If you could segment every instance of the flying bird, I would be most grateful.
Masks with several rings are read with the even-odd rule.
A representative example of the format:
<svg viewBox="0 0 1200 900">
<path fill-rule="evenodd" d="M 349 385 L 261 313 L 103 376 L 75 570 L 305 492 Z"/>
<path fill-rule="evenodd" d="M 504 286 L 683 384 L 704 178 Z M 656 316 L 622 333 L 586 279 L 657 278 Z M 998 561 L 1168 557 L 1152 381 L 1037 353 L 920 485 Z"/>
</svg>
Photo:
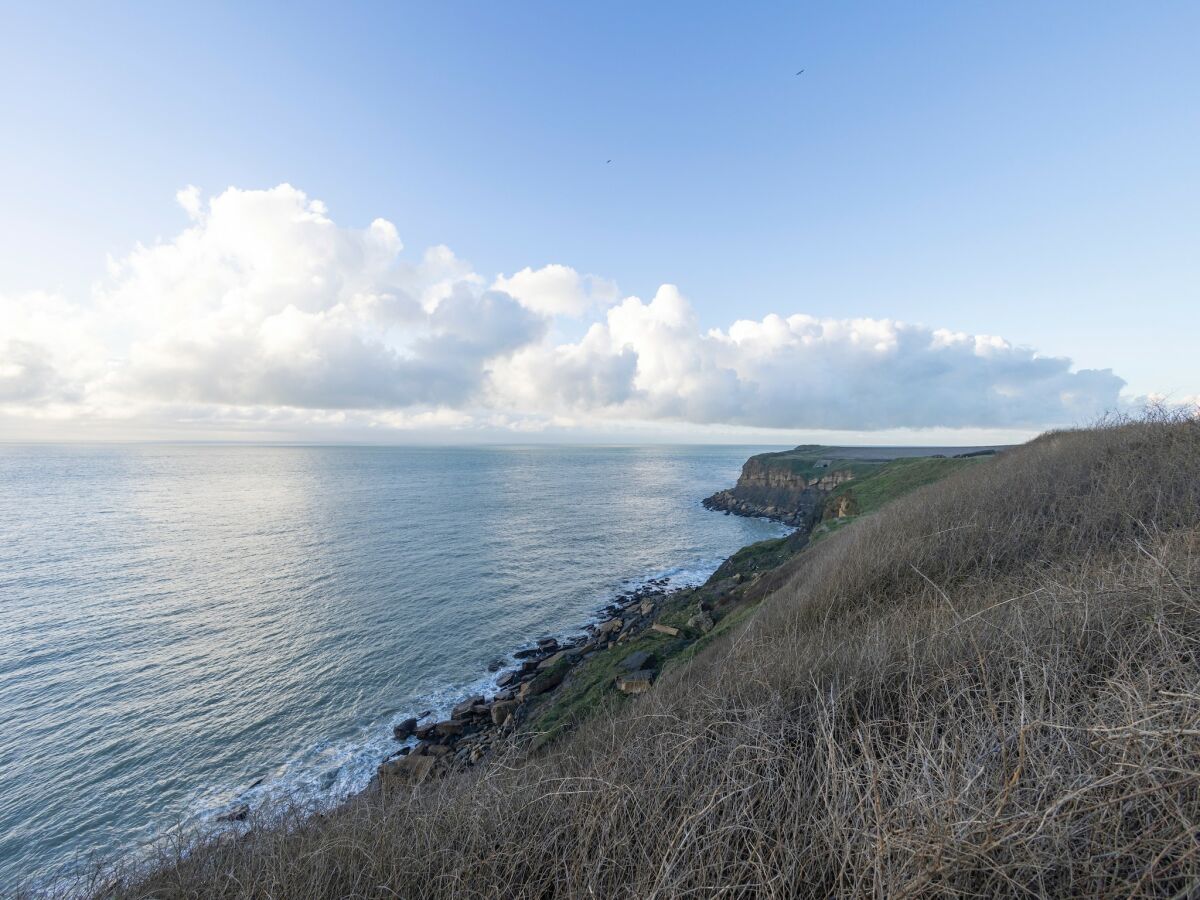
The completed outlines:
<svg viewBox="0 0 1200 900">
<path fill-rule="evenodd" d="M 612 162 L 611 158 L 606 161 L 606 165 L 610 165 Z"/>
<path fill-rule="evenodd" d="M 802 69 L 795 73 L 796 77 L 804 73 L 805 69 L 802 68 Z"/>
</svg>

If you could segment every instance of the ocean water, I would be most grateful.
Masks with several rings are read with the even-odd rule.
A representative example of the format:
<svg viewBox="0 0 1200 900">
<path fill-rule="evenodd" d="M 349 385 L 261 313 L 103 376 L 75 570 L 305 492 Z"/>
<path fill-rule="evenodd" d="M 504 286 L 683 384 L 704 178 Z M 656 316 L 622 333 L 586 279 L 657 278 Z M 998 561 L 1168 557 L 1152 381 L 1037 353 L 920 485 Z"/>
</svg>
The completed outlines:
<svg viewBox="0 0 1200 900">
<path fill-rule="evenodd" d="M 285 796 L 311 803 L 330 802 L 364 786 L 389 748 L 391 723 L 428 708 L 444 709 L 490 681 L 487 664 L 540 636 L 572 634 L 618 591 L 649 578 L 667 574 L 675 585 L 703 580 L 725 556 L 744 544 L 784 533 L 782 526 L 705 511 L 699 500 L 734 481 L 744 459 L 762 447 L 568 447 L 404 448 L 155 445 L 71 446 L 0 445 L 0 886 L 51 884 L 93 855 L 136 851 L 169 830 L 203 823 L 235 804 Z"/>
</svg>

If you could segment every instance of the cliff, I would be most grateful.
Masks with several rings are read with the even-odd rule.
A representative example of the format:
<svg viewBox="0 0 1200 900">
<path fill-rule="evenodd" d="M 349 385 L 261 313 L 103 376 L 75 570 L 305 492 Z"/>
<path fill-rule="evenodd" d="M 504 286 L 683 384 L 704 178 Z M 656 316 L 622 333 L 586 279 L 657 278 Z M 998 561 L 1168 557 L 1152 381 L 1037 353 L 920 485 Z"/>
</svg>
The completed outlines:
<svg viewBox="0 0 1200 900">
<path fill-rule="evenodd" d="M 745 463 L 735 487 L 718 492 L 702 501 L 706 508 L 738 515 L 766 517 L 808 531 L 822 521 L 842 519 L 865 511 L 856 496 L 855 482 L 863 483 L 867 491 L 889 495 L 901 492 L 892 488 L 909 489 L 938 479 L 969 462 L 995 453 L 995 448 L 961 448 L 963 452 L 948 454 L 937 448 L 855 448 L 803 445 L 792 450 L 753 456 Z"/>
</svg>

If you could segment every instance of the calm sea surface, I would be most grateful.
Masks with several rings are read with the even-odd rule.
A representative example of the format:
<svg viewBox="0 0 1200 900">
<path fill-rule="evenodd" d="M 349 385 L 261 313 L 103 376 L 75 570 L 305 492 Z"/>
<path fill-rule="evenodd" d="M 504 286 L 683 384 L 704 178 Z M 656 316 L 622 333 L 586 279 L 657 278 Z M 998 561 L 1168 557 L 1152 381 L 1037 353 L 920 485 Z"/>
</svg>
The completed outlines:
<svg viewBox="0 0 1200 900">
<path fill-rule="evenodd" d="M 30 878 L 56 878 L 89 853 L 135 849 L 171 828 L 205 821 L 236 803 L 286 795 L 313 802 L 332 801 L 362 787 L 391 746 L 390 723 L 430 707 L 440 709 L 491 680 L 486 665 L 538 636 L 571 633 L 623 587 L 665 573 L 676 585 L 701 580 L 727 555 L 745 543 L 785 533 L 781 526 L 704 511 L 700 499 L 732 483 L 753 447 L 667 448 L 403 448 L 235 446 L 0 446 L 0 889 Z"/>
</svg>

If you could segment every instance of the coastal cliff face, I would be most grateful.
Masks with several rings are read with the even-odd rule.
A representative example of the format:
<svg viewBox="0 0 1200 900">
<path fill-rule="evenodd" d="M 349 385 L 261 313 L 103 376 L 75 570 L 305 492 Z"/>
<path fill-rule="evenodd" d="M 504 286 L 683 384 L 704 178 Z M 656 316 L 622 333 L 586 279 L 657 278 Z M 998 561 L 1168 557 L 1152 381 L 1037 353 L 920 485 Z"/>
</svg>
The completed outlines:
<svg viewBox="0 0 1200 900">
<path fill-rule="evenodd" d="M 807 477 L 790 466 L 775 462 L 771 453 L 750 458 L 745 464 L 734 488 L 720 491 L 703 501 L 705 508 L 739 515 L 764 517 L 802 528 L 808 528 L 819 519 L 825 496 L 840 484 L 853 479 L 853 472 L 846 470 L 825 471 Z"/>
</svg>

